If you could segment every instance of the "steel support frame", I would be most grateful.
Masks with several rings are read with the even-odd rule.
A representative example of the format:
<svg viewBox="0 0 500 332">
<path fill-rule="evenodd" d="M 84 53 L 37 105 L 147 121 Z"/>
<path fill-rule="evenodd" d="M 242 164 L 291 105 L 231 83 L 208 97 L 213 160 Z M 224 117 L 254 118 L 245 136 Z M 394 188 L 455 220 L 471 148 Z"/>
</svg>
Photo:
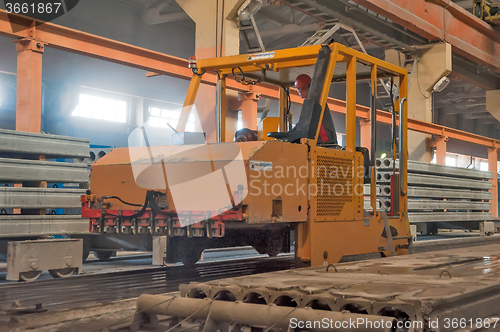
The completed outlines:
<svg viewBox="0 0 500 332">
<path fill-rule="evenodd" d="M 16 116 L 16 130 L 21 131 L 39 133 L 41 130 L 41 114 L 42 92 L 42 60 L 44 48 L 43 43 L 27 38 L 16 40 L 17 62 L 17 75 Z"/>
<path fill-rule="evenodd" d="M 436 163 L 439 165 L 446 165 L 447 144 L 448 139 L 445 137 L 436 137 L 435 145 L 436 151 L 435 149 L 436 157 Z"/>
<path fill-rule="evenodd" d="M 500 37 L 492 26 L 471 14 L 451 0 L 435 0 L 431 1 L 423 0 L 352 0 L 356 3 L 432 41 L 445 41 L 451 44 L 455 52 L 490 68 L 496 72 L 500 73 Z"/>
<path fill-rule="evenodd" d="M 0 10 L 0 35 L 21 39 L 28 38 L 39 41 L 50 47 L 144 70 L 172 77 L 188 80 L 192 79 L 192 72 L 188 67 L 188 61 L 180 58 L 142 48 L 50 23 L 45 23 L 41 25 L 32 19 L 18 15 L 10 14 L 16 29 L 14 33 L 9 18 L 5 10 Z M 412 119 L 408 119 L 408 129 L 432 135 L 447 136 L 447 137 L 488 147 L 500 147 L 500 141 L 474 134 L 438 125 Z M 279 100 L 279 88 L 268 84 L 260 84 L 249 89 L 262 97 Z M 342 114 L 346 114 L 346 105 L 344 101 L 328 97 L 328 105 L 331 111 L 337 112 Z M 237 83 L 234 79 L 227 78 L 227 89 L 246 92 L 249 88 Z M 216 73 L 207 72 L 200 79 L 202 84 L 216 85 Z M 370 119 L 370 108 L 357 105 L 357 118 Z M 377 121 L 390 124 L 390 113 L 378 110 L 377 115 Z M 302 104 L 302 100 L 295 90 L 290 90 L 290 96 L 293 103 Z M 355 0 L 360 3 L 363 0 Z M 379 0 L 389 2 L 391 0 Z M 183 105 L 187 108 L 191 105 Z M 180 125 L 185 121 L 179 121 Z"/>
</svg>

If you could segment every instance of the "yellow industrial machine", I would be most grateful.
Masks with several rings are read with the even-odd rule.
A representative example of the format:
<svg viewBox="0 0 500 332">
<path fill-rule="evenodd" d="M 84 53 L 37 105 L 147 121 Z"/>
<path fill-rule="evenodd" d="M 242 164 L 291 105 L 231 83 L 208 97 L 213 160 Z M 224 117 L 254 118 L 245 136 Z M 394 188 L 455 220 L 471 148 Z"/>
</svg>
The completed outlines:
<svg viewBox="0 0 500 332">
<path fill-rule="evenodd" d="M 500 4 L 490 1 L 486 0 L 473 0 L 473 14 L 477 17 L 491 24 L 495 25 L 500 23 L 500 13 L 499 8 Z"/>
<path fill-rule="evenodd" d="M 387 256 L 406 254 L 412 245 L 407 214 L 407 112 L 407 70 L 338 44 L 311 46 L 254 54 L 199 60 L 189 87 L 179 125 L 186 124 L 204 72 L 218 72 L 218 138 L 223 134 L 226 105 L 226 78 L 245 72 L 245 83 L 239 76 L 236 80 L 249 85 L 248 77 L 262 74 L 262 78 L 251 83 L 279 85 L 282 99 L 286 98 L 286 87 L 292 82 L 280 80 L 279 71 L 314 72 L 308 98 L 304 102 L 297 124 L 293 130 L 287 131 L 287 101 L 280 100 L 280 120 L 268 120 L 261 124 L 259 140 L 243 142 L 223 142 L 195 145 L 124 148 L 116 148 L 91 167 L 90 191 L 83 199 L 83 216 L 91 218 L 91 232 L 168 235 L 168 253 L 171 261 L 196 262 L 203 249 L 216 246 L 253 245 L 259 252 L 274 255 L 290 248 L 289 230 L 294 230 L 296 257 L 305 265 L 326 265 L 338 262 L 343 256 L 370 253 L 380 253 Z M 376 114 L 375 103 L 377 79 L 390 77 L 400 85 L 394 115 L 399 114 L 399 147 L 394 146 L 393 158 L 400 157 L 399 168 L 394 170 L 393 179 L 394 197 L 391 215 L 376 210 L 376 146 Z M 346 147 L 318 145 L 320 122 L 326 107 L 332 80 L 346 82 Z M 372 137 L 371 158 L 356 146 L 356 83 L 358 79 L 370 80 L 372 85 L 371 130 Z M 371 211 L 364 211 L 364 183 L 371 185 Z M 273 133 L 277 125 L 281 132 Z"/>
</svg>

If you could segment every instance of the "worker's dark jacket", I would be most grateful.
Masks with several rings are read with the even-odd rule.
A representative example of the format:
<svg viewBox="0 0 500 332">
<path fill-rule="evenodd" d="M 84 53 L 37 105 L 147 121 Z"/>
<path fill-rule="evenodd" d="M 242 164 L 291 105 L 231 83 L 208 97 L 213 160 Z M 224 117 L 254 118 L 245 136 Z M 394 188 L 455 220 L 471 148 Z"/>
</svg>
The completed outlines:
<svg viewBox="0 0 500 332">
<path fill-rule="evenodd" d="M 334 144 L 338 144 L 336 132 L 331 113 L 328 107 L 328 105 L 326 105 L 325 111 L 321 125 L 318 141 L 318 143 Z"/>
</svg>

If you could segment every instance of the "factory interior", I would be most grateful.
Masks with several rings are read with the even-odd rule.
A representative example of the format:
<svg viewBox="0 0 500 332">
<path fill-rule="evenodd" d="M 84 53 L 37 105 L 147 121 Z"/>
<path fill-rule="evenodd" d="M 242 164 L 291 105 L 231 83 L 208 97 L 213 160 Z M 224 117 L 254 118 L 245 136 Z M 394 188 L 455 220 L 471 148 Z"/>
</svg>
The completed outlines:
<svg viewBox="0 0 500 332">
<path fill-rule="evenodd" d="M 499 216 L 500 132 L 500 3 L 496 0 L 5 0 L 0 3 L 0 332 L 125 331 L 203 332 L 370 331 L 391 332 L 500 331 L 500 220 Z"/>
</svg>

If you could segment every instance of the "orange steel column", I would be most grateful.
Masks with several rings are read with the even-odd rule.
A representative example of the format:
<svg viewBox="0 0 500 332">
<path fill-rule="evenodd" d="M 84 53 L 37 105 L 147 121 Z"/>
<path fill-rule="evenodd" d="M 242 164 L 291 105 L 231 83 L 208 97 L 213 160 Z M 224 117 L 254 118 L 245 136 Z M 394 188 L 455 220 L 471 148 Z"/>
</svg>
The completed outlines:
<svg viewBox="0 0 500 332">
<path fill-rule="evenodd" d="M 492 188 L 491 192 L 492 196 L 492 210 L 491 210 L 493 217 L 498 217 L 498 171 L 497 167 L 498 159 L 498 153 L 497 155 L 498 149 L 496 148 L 488 148 L 488 161 L 489 169 L 493 174 L 493 179 L 491 180 L 492 184 Z"/>
<path fill-rule="evenodd" d="M 436 144 L 435 142 L 436 149 L 435 154 L 436 152 L 436 163 L 439 165 L 445 165 L 446 163 L 447 144 L 448 138 L 446 137 L 440 137 L 436 138 Z"/>
<path fill-rule="evenodd" d="M 366 120 L 360 119 L 360 146 L 363 147 L 367 148 L 370 152 L 371 154 L 371 122 L 370 120 Z"/>
<path fill-rule="evenodd" d="M 28 132 L 41 132 L 42 71 L 42 60 L 44 49 L 43 43 L 28 39 L 16 40 L 17 60 L 17 94 L 16 117 L 16 130 Z"/>
<path fill-rule="evenodd" d="M 241 101 L 241 107 L 243 127 L 248 128 L 252 130 L 257 130 L 257 102 L 259 98 L 254 92 L 250 92 L 246 93 L 240 92 L 239 97 Z"/>
</svg>

